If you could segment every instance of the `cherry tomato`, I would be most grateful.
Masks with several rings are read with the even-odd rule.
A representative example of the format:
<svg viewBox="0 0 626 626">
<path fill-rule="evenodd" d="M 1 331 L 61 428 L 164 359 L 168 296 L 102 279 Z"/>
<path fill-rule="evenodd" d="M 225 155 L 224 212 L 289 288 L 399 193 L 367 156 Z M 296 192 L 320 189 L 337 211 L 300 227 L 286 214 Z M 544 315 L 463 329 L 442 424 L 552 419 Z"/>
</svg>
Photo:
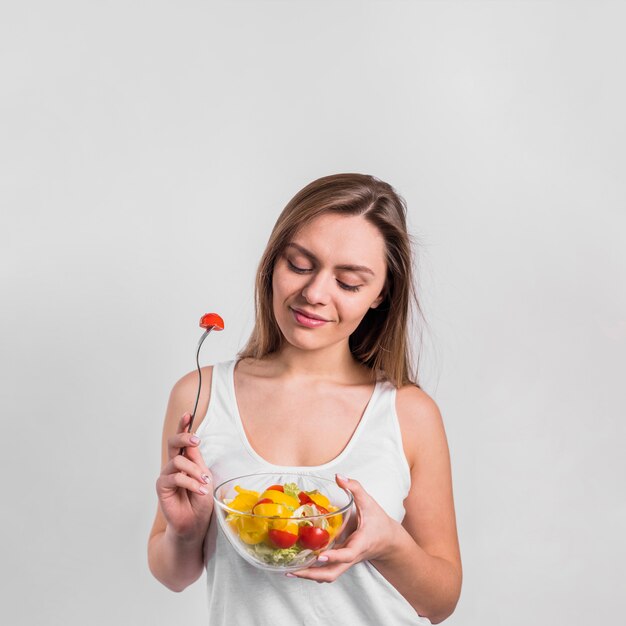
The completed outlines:
<svg viewBox="0 0 626 626">
<path fill-rule="evenodd" d="M 329 512 L 326 508 L 320 505 L 316 504 L 314 506 L 316 507 L 321 514 L 328 514 Z"/>
<path fill-rule="evenodd" d="M 199 325 L 203 328 L 209 328 L 212 326 L 214 330 L 220 331 L 224 329 L 224 323 L 222 318 L 218 314 L 214 313 L 207 313 L 201 317 Z"/>
<path fill-rule="evenodd" d="M 322 548 L 328 544 L 330 536 L 327 530 L 312 526 L 302 525 L 299 530 L 299 542 L 302 547 L 306 549 L 316 550 Z"/>
<path fill-rule="evenodd" d="M 299 500 L 301 505 L 308 504 L 313 502 L 309 496 L 304 491 L 300 491 L 298 495 Z"/>
<path fill-rule="evenodd" d="M 282 530 L 274 529 L 270 529 L 268 535 L 269 541 L 276 547 L 281 549 L 288 548 L 294 545 L 298 539 L 298 535 Z"/>
<path fill-rule="evenodd" d="M 283 492 L 284 494 L 284 487 L 281 485 L 275 484 L 277 485 L 273 485 L 267 488 L 266 491 L 270 490 L 274 490 Z"/>
</svg>

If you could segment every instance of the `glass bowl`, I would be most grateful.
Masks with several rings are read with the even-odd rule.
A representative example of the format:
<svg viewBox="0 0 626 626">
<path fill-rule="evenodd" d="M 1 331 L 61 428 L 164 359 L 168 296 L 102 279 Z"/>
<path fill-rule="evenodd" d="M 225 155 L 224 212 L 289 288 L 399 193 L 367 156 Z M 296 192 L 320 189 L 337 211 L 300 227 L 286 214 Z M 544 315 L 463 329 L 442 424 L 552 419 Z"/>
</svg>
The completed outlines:
<svg viewBox="0 0 626 626">
<path fill-rule="evenodd" d="M 353 497 L 350 492 L 341 488 L 332 480 L 312 475 L 293 473 L 257 473 L 240 476 L 223 482 L 214 489 L 214 511 L 220 527 L 237 554 L 257 568 L 275 572 L 295 571 L 311 566 L 323 550 L 330 549 L 345 528 L 351 514 Z M 283 489 L 268 489 L 277 486 Z"/>
</svg>

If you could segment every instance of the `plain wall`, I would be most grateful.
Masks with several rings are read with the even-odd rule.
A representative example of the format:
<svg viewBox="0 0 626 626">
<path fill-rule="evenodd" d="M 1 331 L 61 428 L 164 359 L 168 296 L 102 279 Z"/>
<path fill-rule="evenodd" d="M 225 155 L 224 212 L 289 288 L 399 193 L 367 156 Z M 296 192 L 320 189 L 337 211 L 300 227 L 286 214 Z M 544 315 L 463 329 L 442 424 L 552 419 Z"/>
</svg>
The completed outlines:
<svg viewBox="0 0 626 626">
<path fill-rule="evenodd" d="M 604 2 L 138 2 L 3 2 L 0 17 L 0 217 L 2 470 L 2 623 L 55 625 L 206 624 L 205 577 L 179 595 L 164 588 L 149 573 L 145 548 L 156 508 L 162 422 L 171 386 L 194 367 L 199 317 L 214 310 L 225 318 L 226 330 L 207 339 L 201 354 L 203 365 L 231 358 L 246 339 L 253 321 L 253 284 L 256 265 L 276 217 L 295 192 L 318 176 L 347 171 L 373 174 L 393 185 L 408 203 L 410 228 L 418 243 L 419 293 L 428 324 L 421 381 L 444 415 L 452 457 L 457 515 L 465 578 L 458 609 L 447 623 L 462 626 L 615 624 L 625 609 L 626 551 L 625 455 L 626 289 L 625 138 L 626 4 Z"/>
</svg>

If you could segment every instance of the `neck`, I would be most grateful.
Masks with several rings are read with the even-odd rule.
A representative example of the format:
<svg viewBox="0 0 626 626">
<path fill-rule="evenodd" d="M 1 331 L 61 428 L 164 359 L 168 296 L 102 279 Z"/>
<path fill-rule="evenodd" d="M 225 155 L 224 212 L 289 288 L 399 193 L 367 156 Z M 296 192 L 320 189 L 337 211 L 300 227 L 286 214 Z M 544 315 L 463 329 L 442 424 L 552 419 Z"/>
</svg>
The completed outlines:
<svg viewBox="0 0 626 626">
<path fill-rule="evenodd" d="M 357 362 L 352 355 L 347 343 L 339 344 L 319 350 L 301 350 L 289 344 L 285 346 L 274 356 L 273 360 L 277 368 L 277 374 L 289 378 L 313 378 L 321 380 L 346 381 L 364 380 L 364 374 L 368 374 L 363 365 Z"/>
</svg>

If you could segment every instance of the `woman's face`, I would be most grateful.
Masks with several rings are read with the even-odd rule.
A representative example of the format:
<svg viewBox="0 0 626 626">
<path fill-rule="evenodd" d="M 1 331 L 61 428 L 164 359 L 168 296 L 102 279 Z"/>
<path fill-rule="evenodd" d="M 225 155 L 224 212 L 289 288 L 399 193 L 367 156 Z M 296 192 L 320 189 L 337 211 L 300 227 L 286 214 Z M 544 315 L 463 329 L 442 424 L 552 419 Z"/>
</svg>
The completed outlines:
<svg viewBox="0 0 626 626">
<path fill-rule="evenodd" d="M 273 308 L 275 317 L 284 337 L 291 344 L 302 349 L 319 349 L 345 341 L 357 327 L 370 307 L 376 307 L 382 300 L 386 274 L 385 243 L 378 229 L 361 216 L 345 216 L 331 213 L 322 215 L 296 233 L 276 261 L 273 274 Z M 311 319 L 307 314 L 324 320 Z"/>
</svg>

